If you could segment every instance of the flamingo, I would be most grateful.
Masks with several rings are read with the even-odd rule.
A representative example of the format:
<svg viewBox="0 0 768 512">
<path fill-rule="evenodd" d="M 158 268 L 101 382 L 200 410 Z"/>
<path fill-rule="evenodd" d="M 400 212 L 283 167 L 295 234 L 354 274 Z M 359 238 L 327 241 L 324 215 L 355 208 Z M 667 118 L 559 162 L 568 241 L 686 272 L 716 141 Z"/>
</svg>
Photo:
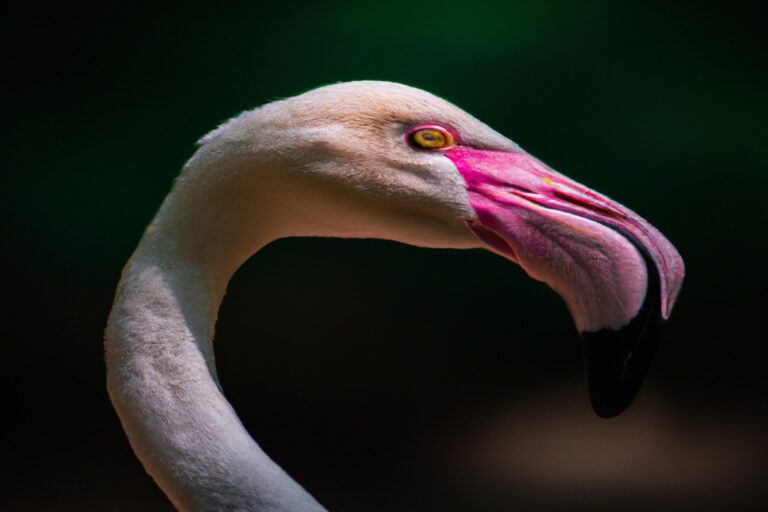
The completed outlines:
<svg viewBox="0 0 768 512">
<path fill-rule="evenodd" d="M 585 346 L 588 384 L 593 407 L 599 416 L 612 417 L 627 407 L 637 393 L 657 344 L 660 325 L 668 318 L 685 275 L 682 258 L 662 234 L 632 211 L 553 170 L 492 129 L 450 103 L 422 90 L 390 82 L 362 81 L 330 85 L 248 111 L 224 123 L 202 139 L 123 270 L 105 333 L 108 392 L 136 456 L 179 511 L 220 511 L 310 512 L 326 510 L 253 441 L 222 392 L 216 372 L 212 342 L 217 312 L 230 278 L 243 262 L 272 240 L 292 236 L 382 238 L 424 247 L 490 250 L 520 265 L 531 276 L 546 283 L 564 298 Z"/>
</svg>

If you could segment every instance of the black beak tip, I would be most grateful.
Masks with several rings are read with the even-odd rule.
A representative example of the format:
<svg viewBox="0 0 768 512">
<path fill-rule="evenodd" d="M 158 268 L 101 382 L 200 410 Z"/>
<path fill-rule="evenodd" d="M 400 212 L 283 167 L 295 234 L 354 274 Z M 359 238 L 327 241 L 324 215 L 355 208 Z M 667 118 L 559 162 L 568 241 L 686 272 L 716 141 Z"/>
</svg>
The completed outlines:
<svg viewBox="0 0 768 512">
<path fill-rule="evenodd" d="M 634 400 L 650 367 L 659 345 L 664 321 L 661 312 L 661 304 L 660 275 L 648 252 L 640 245 L 636 245 L 645 259 L 648 276 L 646 295 L 641 308 L 628 324 L 617 330 L 611 329 L 602 329 L 595 332 L 582 332 L 588 387 L 592 406 L 596 414 L 603 418 L 612 418 L 624 411 Z"/>
<path fill-rule="evenodd" d="M 626 409 L 634 400 L 647 374 L 659 345 L 663 323 L 661 315 L 657 307 L 653 307 L 651 302 L 650 307 L 643 308 L 629 324 L 619 330 L 604 329 L 596 332 L 582 333 L 587 374 L 587 381 L 592 407 L 597 415 L 604 418 L 615 417 Z"/>
<path fill-rule="evenodd" d="M 612 418 L 623 412 L 634 400 L 647 374 L 660 343 L 664 321 L 661 311 L 661 277 L 658 269 L 647 249 L 632 237 L 622 233 L 636 246 L 645 261 L 647 272 L 647 286 L 645 298 L 640 309 L 629 323 L 617 330 L 605 328 L 594 332 L 582 332 L 588 389 L 592 406 L 596 414 L 603 418 Z"/>
<path fill-rule="evenodd" d="M 595 414 L 601 418 L 606 419 L 610 419 L 615 417 L 622 413 L 627 408 L 631 402 L 622 403 L 618 402 L 611 402 L 601 403 L 597 402 L 593 399 L 591 403 Z"/>
</svg>

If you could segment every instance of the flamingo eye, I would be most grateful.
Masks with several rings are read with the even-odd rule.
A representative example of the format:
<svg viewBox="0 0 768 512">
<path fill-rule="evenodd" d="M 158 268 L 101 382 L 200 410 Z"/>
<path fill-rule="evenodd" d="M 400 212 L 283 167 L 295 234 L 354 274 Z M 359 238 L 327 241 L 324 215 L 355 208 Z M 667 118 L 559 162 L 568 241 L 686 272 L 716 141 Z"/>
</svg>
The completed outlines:
<svg viewBox="0 0 768 512">
<path fill-rule="evenodd" d="M 411 143 L 422 148 L 429 149 L 437 149 L 446 148 L 452 146 L 454 142 L 454 136 L 447 130 L 438 126 L 424 126 L 411 131 L 408 137 Z"/>
</svg>

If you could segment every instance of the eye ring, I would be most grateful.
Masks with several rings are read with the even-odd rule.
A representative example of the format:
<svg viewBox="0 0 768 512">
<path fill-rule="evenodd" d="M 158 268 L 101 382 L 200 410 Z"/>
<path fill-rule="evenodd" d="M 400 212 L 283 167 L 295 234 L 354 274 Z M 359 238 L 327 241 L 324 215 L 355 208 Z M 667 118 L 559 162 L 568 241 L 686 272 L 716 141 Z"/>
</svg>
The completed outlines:
<svg viewBox="0 0 768 512">
<path fill-rule="evenodd" d="M 421 125 L 411 128 L 406 134 L 407 143 L 415 147 L 430 150 L 443 150 L 452 147 L 455 141 L 455 138 L 451 131 L 441 126 L 431 124 L 429 125 Z"/>
</svg>

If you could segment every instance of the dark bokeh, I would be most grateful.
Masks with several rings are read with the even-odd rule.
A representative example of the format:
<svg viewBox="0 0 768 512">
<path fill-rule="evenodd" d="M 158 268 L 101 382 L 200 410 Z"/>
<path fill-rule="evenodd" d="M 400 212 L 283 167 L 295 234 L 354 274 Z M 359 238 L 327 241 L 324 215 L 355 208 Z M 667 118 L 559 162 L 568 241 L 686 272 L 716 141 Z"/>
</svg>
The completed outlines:
<svg viewBox="0 0 768 512">
<path fill-rule="evenodd" d="M 363 78 L 393 80 L 424 88 L 457 103 L 554 167 L 639 211 L 673 240 L 687 262 L 688 278 L 648 384 L 627 416 L 608 422 L 592 417 L 583 385 L 578 340 L 564 305 L 556 295 L 507 262 L 488 253 L 424 250 L 382 241 L 288 239 L 274 243 L 254 257 L 236 275 L 222 309 L 217 337 L 218 366 L 226 393 L 261 446 L 333 511 L 430 511 L 715 509 L 765 505 L 766 420 L 765 263 L 768 259 L 764 191 L 768 183 L 766 38 L 760 14 L 745 2 L 454 1 L 399 3 L 329 1 L 266 7 L 254 3 L 138 7 L 134 2 L 32 7 L 5 15 L 3 35 L 6 133 L 3 137 L 3 266 L 4 356 L 7 510 L 172 510 L 131 452 L 105 393 L 101 337 L 120 270 L 199 136 L 239 111 L 330 82 Z"/>
</svg>

